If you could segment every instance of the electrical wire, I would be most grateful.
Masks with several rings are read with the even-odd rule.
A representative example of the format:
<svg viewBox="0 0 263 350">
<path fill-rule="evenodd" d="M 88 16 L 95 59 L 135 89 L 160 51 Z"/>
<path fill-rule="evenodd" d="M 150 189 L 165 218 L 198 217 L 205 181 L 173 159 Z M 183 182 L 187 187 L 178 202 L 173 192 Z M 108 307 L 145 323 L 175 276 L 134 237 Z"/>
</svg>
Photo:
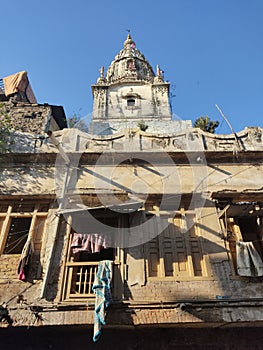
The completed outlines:
<svg viewBox="0 0 263 350">
<path fill-rule="evenodd" d="M 45 225 L 46 220 L 40 222 L 32 229 L 19 231 L 13 232 L 9 232 L 7 236 L 7 241 L 8 239 L 8 237 L 23 234 L 21 239 L 21 237 L 20 237 L 12 243 L 17 242 L 17 240 L 19 240 L 24 238 L 24 236 L 28 235 L 30 233 L 34 234 L 37 231 L 41 228 L 41 226 Z M 22 206 L 23 205 L 17 202 L 18 205 Z M 12 228 L 12 224 L 11 222 L 11 226 Z M 53 204 L 55 202 L 54 200 Z M 7 247 L 7 246 L 8 245 L 4 246 Z M 11 252 L 10 250 L 9 254 Z M 47 214 L 48 216 L 48 211 Z M 37 217 L 37 212 L 36 215 Z M 33 218 L 33 215 L 32 216 Z"/>
<path fill-rule="evenodd" d="M 20 242 L 24 240 L 28 233 L 25 234 L 12 242 L 9 246 L 8 244 L 5 245 L 5 249 L 11 246 L 13 246 L 11 250 L 8 249 L 8 253 L 12 252 L 12 250 L 14 250 L 20 243 Z M 16 244 L 15 245 L 15 246 L 12 245 Z"/>
</svg>

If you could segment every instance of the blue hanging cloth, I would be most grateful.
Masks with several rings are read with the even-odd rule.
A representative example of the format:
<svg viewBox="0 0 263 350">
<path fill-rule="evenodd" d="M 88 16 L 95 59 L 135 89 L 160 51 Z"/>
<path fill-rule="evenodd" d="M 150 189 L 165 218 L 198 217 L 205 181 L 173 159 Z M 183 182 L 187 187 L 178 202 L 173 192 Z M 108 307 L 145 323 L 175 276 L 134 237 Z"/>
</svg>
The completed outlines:
<svg viewBox="0 0 263 350">
<path fill-rule="evenodd" d="M 101 334 L 101 325 L 106 325 L 105 318 L 106 309 L 107 309 L 111 302 L 111 288 L 112 272 L 112 268 L 113 262 L 109 260 L 99 261 L 98 269 L 92 288 L 92 289 L 96 295 L 95 305 L 94 318 L 94 324 L 93 341 L 96 342 Z"/>
</svg>

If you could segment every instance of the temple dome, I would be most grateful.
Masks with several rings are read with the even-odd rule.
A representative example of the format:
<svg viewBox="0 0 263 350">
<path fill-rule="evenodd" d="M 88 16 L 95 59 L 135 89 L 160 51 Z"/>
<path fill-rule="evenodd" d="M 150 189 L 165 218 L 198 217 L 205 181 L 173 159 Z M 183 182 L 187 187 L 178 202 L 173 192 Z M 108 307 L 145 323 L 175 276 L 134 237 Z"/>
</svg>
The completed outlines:
<svg viewBox="0 0 263 350">
<path fill-rule="evenodd" d="M 125 82 L 143 81 L 152 83 L 155 75 L 151 66 L 145 58 L 145 57 L 136 47 L 135 43 L 132 39 L 129 33 L 124 43 L 124 47 L 115 57 L 108 69 L 106 76 L 106 80 L 108 84 L 116 83 Z"/>
</svg>

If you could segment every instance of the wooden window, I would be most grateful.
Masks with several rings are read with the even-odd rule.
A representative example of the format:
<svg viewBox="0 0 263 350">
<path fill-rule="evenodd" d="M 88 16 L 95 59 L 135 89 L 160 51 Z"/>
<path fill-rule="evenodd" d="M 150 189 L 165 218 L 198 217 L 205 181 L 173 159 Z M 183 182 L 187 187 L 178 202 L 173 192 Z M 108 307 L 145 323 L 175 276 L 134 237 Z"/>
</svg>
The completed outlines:
<svg viewBox="0 0 263 350">
<path fill-rule="evenodd" d="M 236 247 L 236 241 L 252 242 L 257 251 L 263 260 L 263 220 L 262 216 L 248 215 L 248 211 L 244 211 L 245 215 L 240 215 L 242 209 L 240 206 L 240 213 L 234 216 L 226 216 L 220 219 L 221 226 L 224 233 L 225 233 L 226 239 L 228 243 L 233 265 L 234 270 L 237 275 Z"/>
<path fill-rule="evenodd" d="M 206 266 L 203 252 L 201 239 L 194 214 L 187 213 L 189 214 L 178 215 L 172 219 L 167 228 L 162 233 L 152 240 L 145 244 L 146 257 L 148 268 L 148 277 L 185 279 L 195 277 L 200 277 L 207 276 Z"/>
<path fill-rule="evenodd" d="M 42 236 L 44 231 L 49 203 L 39 203 L 19 201 L 20 202 L 11 202 L 7 205 L 6 203 L 0 203 L 0 254 L 19 254 L 21 253 L 25 243 L 29 237 L 33 240 L 35 254 L 39 253 L 41 248 Z M 43 209 L 44 207 L 45 211 L 39 211 Z"/>
<path fill-rule="evenodd" d="M 123 251 L 118 248 L 111 248 L 103 249 L 98 253 L 91 253 L 83 251 L 73 255 L 71 244 L 74 232 L 71 231 L 71 228 L 69 224 L 67 233 L 68 239 L 68 243 L 66 261 L 64 265 L 64 280 L 61 292 L 61 300 L 66 300 L 77 301 L 85 299 L 93 300 L 95 296 L 92 288 L 100 260 L 113 260 L 112 293 L 112 298 L 116 299 L 120 297 L 121 289 L 121 282 L 122 278 L 120 269 L 122 265 L 123 257 Z M 107 216 L 107 214 L 104 210 L 104 217 L 98 217 L 96 218 L 108 226 L 119 227 L 119 218 L 117 217 L 112 218 Z"/>
<path fill-rule="evenodd" d="M 109 249 L 104 249 L 99 253 L 91 253 L 81 252 L 78 256 L 77 260 L 73 259 L 67 263 L 68 273 L 67 294 L 67 298 L 73 299 L 94 297 L 94 294 L 92 290 L 92 286 L 97 272 L 99 262 L 103 260 L 110 260 L 115 261 L 115 255 L 116 253 L 114 249 L 108 248 Z"/>
<path fill-rule="evenodd" d="M 10 225 L 6 242 L 3 254 L 17 254 L 21 253 L 25 243 L 26 243 L 31 224 L 32 218 L 18 217 L 14 217 L 10 219 Z"/>
</svg>

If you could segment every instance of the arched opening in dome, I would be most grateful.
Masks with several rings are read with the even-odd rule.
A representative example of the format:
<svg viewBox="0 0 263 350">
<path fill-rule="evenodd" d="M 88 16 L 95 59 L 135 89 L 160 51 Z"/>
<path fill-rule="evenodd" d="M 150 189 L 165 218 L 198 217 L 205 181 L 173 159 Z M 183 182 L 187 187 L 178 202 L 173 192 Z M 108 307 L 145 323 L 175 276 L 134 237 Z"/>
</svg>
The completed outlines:
<svg viewBox="0 0 263 350">
<path fill-rule="evenodd" d="M 127 106 L 130 107 L 135 106 L 135 99 L 133 98 L 128 98 L 127 101 Z"/>
</svg>

